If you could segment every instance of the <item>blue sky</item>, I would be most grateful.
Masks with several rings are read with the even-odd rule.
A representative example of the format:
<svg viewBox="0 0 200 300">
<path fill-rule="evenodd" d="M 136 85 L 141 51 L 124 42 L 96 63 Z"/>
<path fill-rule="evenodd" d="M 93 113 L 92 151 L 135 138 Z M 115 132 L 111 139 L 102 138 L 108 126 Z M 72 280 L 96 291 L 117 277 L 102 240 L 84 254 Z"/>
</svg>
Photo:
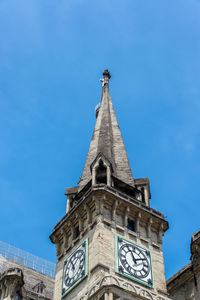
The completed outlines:
<svg viewBox="0 0 200 300">
<path fill-rule="evenodd" d="M 167 279 L 189 261 L 191 234 L 199 229 L 199 223 L 200 117 L 200 1 L 192 0 L 145 1 L 141 0 L 67 0 L 0 0 L 0 179 L 0 198 L 1 204 L 0 239 L 34 254 L 52 261 L 56 261 L 54 245 L 48 240 L 53 227 L 65 213 L 66 200 L 64 194 L 65 188 L 76 185 L 81 174 L 95 123 L 94 107 L 100 101 L 101 91 L 99 80 L 104 69 L 108 68 L 111 73 L 110 92 L 124 140 L 134 177 L 150 177 L 152 195 L 151 206 L 163 212 L 169 222 L 170 228 L 164 238 L 164 253 Z"/>
</svg>

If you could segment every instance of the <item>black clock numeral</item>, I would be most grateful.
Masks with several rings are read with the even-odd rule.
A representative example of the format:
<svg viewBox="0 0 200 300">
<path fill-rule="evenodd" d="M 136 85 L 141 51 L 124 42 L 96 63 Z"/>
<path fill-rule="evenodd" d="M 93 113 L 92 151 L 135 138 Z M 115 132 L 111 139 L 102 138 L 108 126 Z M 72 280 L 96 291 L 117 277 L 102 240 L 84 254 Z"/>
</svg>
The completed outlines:
<svg viewBox="0 0 200 300">
<path fill-rule="evenodd" d="M 129 251 L 134 251 L 134 248 L 130 245 L 127 246 L 128 250 Z"/>
<path fill-rule="evenodd" d="M 122 253 L 124 255 L 126 255 L 126 252 L 123 248 Z"/>
<path fill-rule="evenodd" d="M 140 256 L 141 254 L 140 250 L 137 248 L 135 248 L 135 253 Z"/>
<path fill-rule="evenodd" d="M 124 256 L 121 256 L 121 260 L 124 262 L 126 259 Z"/>
<path fill-rule="evenodd" d="M 130 273 L 132 273 L 132 269 L 128 264 L 127 271 Z"/>
<path fill-rule="evenodd" d="M 126 261 L 125 266 L 127 270 L 129 267 L 129 265 Z"/>
<path fill-rule="evenodd" d="M 78 279 L 79 274 L 77 273 L 74 278 L 74 281 L 76 281 L 77 277 Z"/>
</svg>

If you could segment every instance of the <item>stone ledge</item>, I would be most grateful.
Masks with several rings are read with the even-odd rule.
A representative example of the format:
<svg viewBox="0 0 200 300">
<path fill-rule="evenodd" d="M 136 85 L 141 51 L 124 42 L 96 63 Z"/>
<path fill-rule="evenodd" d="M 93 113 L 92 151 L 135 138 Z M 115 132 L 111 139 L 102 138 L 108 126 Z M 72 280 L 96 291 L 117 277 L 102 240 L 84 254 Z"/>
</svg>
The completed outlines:
<svg viewBox="0 0 200 300">
<path fill-rule="evenodd" d="M 143 242 L 147 243 L 148 244 L 149 243 L 148 239 L 144 238 L 145 237 L 140 236 L 140 240 Z"/>
<path fill-rule="evenodd" d="M 137 233 L 132 231 L 128 230 L 128 234 L 136 238 L 137 238 Z"/>
<path fill-rule="evenodd" d="M 124 232 L 124 228 L 121 226 L 116 224 L 116 229 L 122 232 Z"/>
<path fill-rule="evenodd" d="M 152 242 L 152 246 L 157 249 L 160 249 L 160 245 L 156 244 L 157 243 Z"/>
<path fill-rule="evenodd" d="M 105 218 L 103 219 L 103 223 L 105 223 L 107 225 L 111 226 L 112 224 L 113 223 L 109 220 Z"/>
</svg>

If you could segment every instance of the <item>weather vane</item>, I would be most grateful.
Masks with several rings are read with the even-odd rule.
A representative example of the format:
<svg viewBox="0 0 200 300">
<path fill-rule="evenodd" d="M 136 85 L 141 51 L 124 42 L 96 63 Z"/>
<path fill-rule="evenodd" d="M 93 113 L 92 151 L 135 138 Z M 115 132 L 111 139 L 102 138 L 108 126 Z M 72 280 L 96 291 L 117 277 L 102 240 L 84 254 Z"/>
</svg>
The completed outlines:
<svg viewBox="0 0 200 300">
<path fill-rule="evenodd" d="M 102 87 L 104 87 L 105 83 L 104 78 L 99 80 L 102 84 Z"/>
</svg>

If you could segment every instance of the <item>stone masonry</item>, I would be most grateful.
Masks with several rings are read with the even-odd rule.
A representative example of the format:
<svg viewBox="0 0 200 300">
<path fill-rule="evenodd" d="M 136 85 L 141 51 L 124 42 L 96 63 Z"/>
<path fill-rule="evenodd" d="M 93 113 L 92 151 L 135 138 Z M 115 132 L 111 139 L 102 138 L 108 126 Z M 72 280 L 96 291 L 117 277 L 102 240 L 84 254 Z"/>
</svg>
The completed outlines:
<svg viewBox="0 0 200 300">
<path fill-rule="evenodd" d="M 200 284 L 200 230 L 197 231 L 197 232 L 192 235 L 191 242 L 191 262 L 184 267 L 170 278 L 167 282 L 167 288 L 170 295 L 172 299 L 177 300 L 200 300 L 200 288 L 199 290 Z"/>
<path fill-rule="evenodd" d="M 82 175 L 78 187 L 66 188 L 66 194 L 68 198 L 66 213 L 54 228 L 50 237 L 52 242 L 56 244 L 57 262 L 54 296 L 54 300 L 60 300 L 62 292 L 63 268 L 64 261 L 87 237 L 89 241 L 88 268 L 88 276 L 63 296 L 63 300 L 84 300 L 88 299 L 103 300 L 153 299 L 160 300 L 169 299 L 167 294 L 162 247 L 162 240 L 164 233 L 168 228 L 168 223 L 164 218 L 163 214 L 151 208 L 149 203 L 151 196 L 148 178 L 133 179 L 128 159 L 109 93 L 109 84 L 110 74 L 106 69 L 103 74 L 104 78 L 103 82 L 101 104 L 97 114 L 97 121 Z M 150 250 L 152 254 L 152 264 L 154 284 L 151 288 L 117 273 L 115 267 L 115 238 L 116 234 Z"/>
</svg>

